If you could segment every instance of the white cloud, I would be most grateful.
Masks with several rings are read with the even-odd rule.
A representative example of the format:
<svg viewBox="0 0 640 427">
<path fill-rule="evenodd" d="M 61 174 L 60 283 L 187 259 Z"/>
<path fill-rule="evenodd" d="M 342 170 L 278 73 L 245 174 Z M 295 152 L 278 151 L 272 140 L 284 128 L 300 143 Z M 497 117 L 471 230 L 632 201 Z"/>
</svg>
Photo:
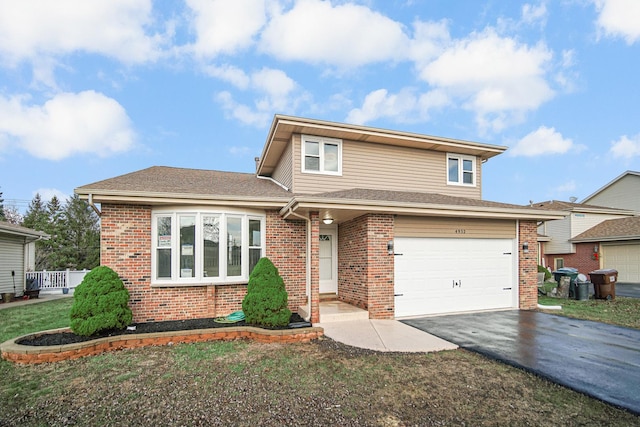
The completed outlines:
<svg viewBox="0 0 640 427">
<path fill-rule="evenodd" d="M 553 191 L 554 194 L 562 193 L 566 193 L 575 191 L 577 187 L 575 180 L 570 180 L 554 188 Z"/>
<path fill-rule="evenodd" d="M 93 90 L 77 93 L 59 93 L 42 105 L 29 105 L 27 96 L 16 96 L 9 98 L 0 97 L 0 140 L 4 139 L 9 146 L 15 146 L 26 151 L 35 157 L 53 160 L 60 160 L 76 154 L 86 153 L 103 156 L 126 151 L 133 147 L 135 135 L 125 110 L 117 101 Z"/>
<path fill-rule="evenodd" d="M 187 0 L 187 4 L 191 9 L 194 15 L 192 25 L 197 35 L 196 42 L 191 47 L 198 57 L 213 57 L 220 54 L 232 54 L 253 44 L 253 39 L 266 22 L 265 0 L 215 0 L 211 1 L 203 0 Z"/>
<path fill-rule="evenodd" d="M 640 134 L 639 134 L 629 138 L 626 134 L 619 139 L 611 143 L 610 153 L 612 154 L 614 158 L 628 158 L 633 157 L 640 156 Z"/>
<path fill-rule="evenodd" d="M 402 59 L 406 57 L 409 41 L 401 24 L 366 7 L 350 3 L 334 5 L 327 1 L 311 0 L 300 0 L 288 11 L 275 14 L 261 35 L 260 45 L 262 50 L 280 59 L 327 64 L 344 68 L 355 67 L 371 63 Z"/>
<path fill-rule="evenodd" d="M 637 0 L 594 0 L 598 16 L 596 23 L 599 30 L 612 37 L 621 37 L 629 44 L 633 44 L 640 39 L 640 2 Z"/>
<path fill-rule="evenodd" d="M 385 89 L 379 89 L 368 94 L 365 99 L 361 108 L 352 109 L 349 113 L 346 119 L 347 123 L 362 124 L 381 118 L 393 119 L 398 122 L 408 122 L 421 119 L 424 120 L 428 118 L 428 114 L 431 109 L 441 107 L 448 103 L 448 99 L 445 94 L 440 91 L 433 91 L 420 95 L 409 89 L 405 89 L 395 94 L 391 94 Z"/>
<path fill-rule="evenodd" d="M 280 70 L 265 67 L 251 74 L 246 89 L 251 90 L 255 93 L 254 105 L 250 106 L 237 101 L 229 91 L 223 91 L 215 97 L 228 115 L 246 124 L 258 127 L 265 127 L 275 113 L 284 113 L 293 114 L 301 102 L 309 100 L 307 93 L 301 90 L 296 82 Z"/>
<path fill-rule="evenodd" d="M 220 79 L 227 82 L 240 89 L 246 89 L 250 86 L 251 78 L 242 70 L 232 65 L 226 65 L 222 66 L 204 66 L 204 72 L 210 76 Z"/>
<path fill-rule="evenodd" d="M 8 0 L 0 2 L 0 56 L 11 64 L 25 59 L 39 63 L 41 57 L 48 58 L 80 51 L 102 54 L 129 63 L 138 63 L 156 59 L 160 54 L 161 36 L 147 34 L 144 28 L 150 24 L 152 7 L 151 0 L 98 0 L 88 1 L 66 0 L 25 0 L 15 1 Z"/>
<path fill-rule="evenodd" d="M 511 122 L 519 122 L 523 113 L 534 110 L 555 95 L 545 78 L 552 58 L 552 52 L 542 43 L 532 46 L 522 44 L 511 38 L 499 36 L 493 29 L 489 28 L 480 33 L 473 33 L 469 37 L 455 41 L 436 59 L 421 69 L 421 77 L 433 87 L 440 88 L 451 97 L 460 99 L 466 109 L 475 112 L 478 124 L 483 128 L 487 127 L 494 131 L 499 131 Z"/>
<path fill-rule="evenodd" d="M 530 133 L 518 141 L 516 145 L 509 151 L 510 155 L 515 156 L 520 156 L 531 157 L 549 154 L 564 154 L 574 147 L 573 140 L 564 137 L 552 127 L 541 126 L 535 131 Z"/>
<path fill-rule="evenodd" d="M 546 23 L 548 12 L 544 2 L 537 5 L 533 5 L 528 3 L 522 6 L 522 22 L 529 25 L 539 24 L 543 27 Z"/>
</svg>

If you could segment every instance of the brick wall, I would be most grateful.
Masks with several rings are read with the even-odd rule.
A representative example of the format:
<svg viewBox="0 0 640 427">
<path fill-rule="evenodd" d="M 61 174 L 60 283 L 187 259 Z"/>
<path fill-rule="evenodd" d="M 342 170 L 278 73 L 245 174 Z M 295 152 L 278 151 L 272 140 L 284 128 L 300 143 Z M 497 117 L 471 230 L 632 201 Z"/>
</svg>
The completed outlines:
<svg viewBox="0 0 640 427">
<path fill-rule="evenodd" d="M 370 318 L 381 319 L 394 317 L 394 300 L 393 255 L 389 255 L 387 251 L 387 242 L 393 239 L 393 219 L 392 215 L 376 214 L 368 214 L 340 224 L 339 228 L 338 251 L 338 271 L 339 283 L 338 295 L 341 300 L 368 310 Z"/>
<path fill-rule="evenodd" d="M 266 254 L 278 269 L 287 289 L 289 306 L 292 311 L 297 312 L 299 307 L 307 304 L 306 289 L 306 252 L 307 248 L 306 237 L 306 220 L 283 220 L 277 211 L 267 211 L 266 226 L 266 239 L 267 243 Z"/>
<path fill-rule="evenodd" d="M 242 308 L 241 304 L 246 292 L 246 284 L 234 285 L 162 287 L 151 287 L 151 245 L 152 241 L 151 220 L 151 206 L 144 206 L 102 204 L 101 229 L 101 264 L 111 267 L 121 277 L 130 293 L 130 306 L 133 312 L 135 322 L 159 321 L 224 316 Z M 266 231 L 267 244 L 266 253 L 280 270 L 289 294 L 289 307 L 296 312 L 298 306 L 306 303 L 305 285 L 306 281 L 306 225 L 304 221 L 283 221 L 276 212 L 267 212 Z"/>
<path fill-rule="evenodd" d="M 577 268 L 580 273 L 587 275 L 589 272 L 600 268 L 599 260 L 594 256 L 594 252 L 593 250 L 596 243 L 575 243 L 576 252 L 572 254 L 545 254 L 545 261 L 548 268 L 552 271 L 555 269 L 554 258 L 564 258 L 564 267 L 570 267 Z"/>
<path fill-rule="evenodd" d="M 519 222 L 519 274 L 519 308 L 528 310 L 537 308 L 537 300 L 538 296 L 537 285 L 537 262 L 538 258 L 537 227 L 535 221 L 527 221 L 523 220 Z M 523 243 L 528 242 L 528 253 L 523 252 Z"/>
</svg>

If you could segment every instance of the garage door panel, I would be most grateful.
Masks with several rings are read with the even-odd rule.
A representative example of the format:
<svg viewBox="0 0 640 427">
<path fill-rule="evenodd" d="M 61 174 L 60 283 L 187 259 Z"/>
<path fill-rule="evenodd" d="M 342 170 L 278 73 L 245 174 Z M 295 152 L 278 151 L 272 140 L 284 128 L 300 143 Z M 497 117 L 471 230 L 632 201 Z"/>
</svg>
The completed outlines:
<svg viewBox="0 0 640 427">
<path fill-rule="evenodd" d="M 403 316 L 512 307 L 514 302 L 512 239 L 449 239 L 427 238 L 397 238 L 395 244 L 395 274 L 396 316 Z"/>
<path fill-rule="evenodd" d="M 604 268 L 610 268 L 615 269 L 619 272 L 618 277 L 618 281 L 623 282 L 629 282 L 640 283 L 640 244 L 636 245 L 621 245 L 603 246 L 603 258 Z"/>
</svg>

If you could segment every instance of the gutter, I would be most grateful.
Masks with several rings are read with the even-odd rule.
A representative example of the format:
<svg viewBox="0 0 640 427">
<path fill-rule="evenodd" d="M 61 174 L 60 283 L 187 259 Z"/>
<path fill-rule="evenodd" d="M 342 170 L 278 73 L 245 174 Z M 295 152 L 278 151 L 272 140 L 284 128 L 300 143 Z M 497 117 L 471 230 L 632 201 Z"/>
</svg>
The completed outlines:
<svg viewBox="0 0 640 427">
<path fill-rule="evenodd" d="M 98 209 L 93 200 L 93 193 L 89 193 L 88 198 L 88 202 L 90 206 L 98 216 L 99 217 L 101 217 L 102 214 L 100 210 Z"/>
<path fill-rule="evenodd" d="M 255 176 L 259 179 L 268 180 L 274 183 L 282 188 L 286 191 L 290 191 L 290 189 L 282 184 L 271 177 L 267 176 L 257 175 Z"/>
<path fill-rule="evenodd" d="M 306 281 L 307 303 L 307 310 L 308 316 L 304 319 L 309 322 L 312 314 L 311 311 L 311 265 L 310 261 L 311 253 L 311 222 L 310 218 L 300 215 L 296 213 L 290 208 L 284 219 L 289 216 L 292 215 L 306 221 L 307 227 L 307 239 L 306 262 Z"/>
</svg>

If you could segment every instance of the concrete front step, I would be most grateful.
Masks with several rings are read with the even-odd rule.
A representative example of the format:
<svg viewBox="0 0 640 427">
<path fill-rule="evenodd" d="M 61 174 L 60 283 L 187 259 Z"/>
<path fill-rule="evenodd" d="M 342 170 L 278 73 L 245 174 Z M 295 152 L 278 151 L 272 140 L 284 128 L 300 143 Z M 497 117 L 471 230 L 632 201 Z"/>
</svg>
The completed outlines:
<svg viewBox="0 0 640 427">
<path fill-rule="evenodd" d="M 320 301 L 320 323 L 359 320 L 365 320 L 369 319 L 369 314 L 367 310 L 364 310 L 341 301 L 333 300 L 328 301 Z M 307 306 L 300 307 L 298 312 L 302 317 L 306 318 L 308 317 Z"/>
</svg>

